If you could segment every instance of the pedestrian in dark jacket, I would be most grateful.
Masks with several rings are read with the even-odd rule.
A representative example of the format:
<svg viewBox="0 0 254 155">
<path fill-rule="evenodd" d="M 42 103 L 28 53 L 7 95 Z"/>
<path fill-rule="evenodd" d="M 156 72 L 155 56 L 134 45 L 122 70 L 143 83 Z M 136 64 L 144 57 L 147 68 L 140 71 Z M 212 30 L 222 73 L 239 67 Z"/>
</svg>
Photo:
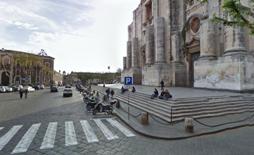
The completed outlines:
<svg viewBox="0 0 254 155">
<path fill-rule="evenodd" d="M 24 94 L 25 92 L 25 99 L 27 99 L 28 91 L 28 89 L 25 89 Z"/>
<path fill-rule="evenodd" d="M 137 91 L 136 90 L 134 86 L 133 85 L 132 90 L 133 93 Z"/>
<path fill-rule="evenodd" d="M 20 99 L 24 98 L 23 97 L 23 89 L 21 87 L 19 90 Z"/>
<path fill-rule="evenodd" d="M 113 97 L 115 93 L 113 89 L 112 89 L 110 93 L 111 95 L 111 97 Z"/>
<path fill-rule="evenodd" d="M 157 89 L 155 88 L 154 92 L 151 97 L 151 99 L 153 99 L 157 97 L 158 97 L 159 93 Z"/>
<path fill-rule="evenodd" d="M 105 89 L 107 90 L 105 91 L 108 97 L 110 93 L 110 88 L 107 88 L 109 89 Z"/>
<path fill-rule="evenodd" d="M 162 91 L 164 88 L 164 82 L 163 80 L 160 82 L 161 88 Z"/>
</svg>

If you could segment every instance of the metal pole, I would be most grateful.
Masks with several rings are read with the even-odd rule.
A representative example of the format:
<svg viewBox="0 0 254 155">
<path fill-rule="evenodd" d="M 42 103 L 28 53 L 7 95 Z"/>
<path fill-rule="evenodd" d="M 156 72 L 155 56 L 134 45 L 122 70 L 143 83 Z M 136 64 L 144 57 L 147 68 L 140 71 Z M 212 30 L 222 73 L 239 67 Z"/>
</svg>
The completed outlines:
<svg viewBox="0 0 254 155">
<path fill-rule="evenodd" d="M 171 108 L 171 125 L 173 125 L 172 114 L 172 105 Z"/>
<path fill-rule="evenodd" d="M 129 106 L 129 94 L 130 94 L 128 89 L 128 121 L 129 119 L 129 109 L 130 111 Z"/>
</svg>

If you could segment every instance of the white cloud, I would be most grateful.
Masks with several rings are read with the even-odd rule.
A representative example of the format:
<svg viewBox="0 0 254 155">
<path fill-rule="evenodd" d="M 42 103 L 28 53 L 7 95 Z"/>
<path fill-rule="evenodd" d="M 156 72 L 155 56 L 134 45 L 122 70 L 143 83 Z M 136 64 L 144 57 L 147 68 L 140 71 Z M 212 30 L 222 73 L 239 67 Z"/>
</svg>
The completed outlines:
<svg viewBox="0 0 254 155">
<path fill-rule="evenodd" d="M 0 7 L 1 11 L 0 18 L 0 34 L 2 37 L 2 42 L 0 42 L 0 48 L 15 48 L 16 50 L 39 51 L 43 48 L 50 55 L 56 58 L 55 63 L 56 70 L 77 71 L 107 71 L 107 66 L 111 66 L 111 71 L 116 71 L 117 68 L 122 67 L 122 56 L 126 55 L 127 27 L 132 22 L 132 12 L 138 4 L 140 0 L 74 0 L 70 1 L 66 0 L 59 1 L 43 0 L 23 0 L 22 3 L 18 0 L 13 0 L 9 3 L 0 2 Z M 23 43 L 11 39 L 8 36 L 13 29 L 26 35 L 28 39 Z M 14 37 L 18 37 L 25 38 L 25 36 L 11 36 Z M 12 27 L 10 27 L 11 25 L 17 28 L 18 30 Z M 62 11 L 60 15 L 58 11 Z"/>
</svg>

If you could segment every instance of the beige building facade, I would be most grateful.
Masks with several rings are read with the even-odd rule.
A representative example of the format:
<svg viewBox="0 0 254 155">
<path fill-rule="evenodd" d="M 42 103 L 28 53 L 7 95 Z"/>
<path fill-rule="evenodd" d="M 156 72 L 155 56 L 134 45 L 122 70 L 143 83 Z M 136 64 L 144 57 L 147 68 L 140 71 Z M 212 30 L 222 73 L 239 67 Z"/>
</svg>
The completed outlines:
<svg viewBox="0 0 254 155">
<path fill-rule="evenodd" d="M 4 49 L 0 50 L 0 84 L 6 86 L 10 85 L 27 84 L 42 84 L 47 85 L 47 86 L 51 84 L 53 80 L 54 62 L 54 58 L 46 55 L 43 55 L 28 53 L 20 51 L 8 50 Z"/>
<path fill-rule="evenodd" d="M 197 0 L 141 0 L 140 4 L 133 12 L 133 21 L 128 27 L 127 56 L 123 58 L 123 71 L 121 77 L 122 83 L 125 76 L 130 76 L 134 78 L 134 84 L 158 86 L 162 79 L 166 86 L 183 86 L 201 88 L 218 89 L 222 89 L 238 91 L 243 91 L 254 90 L 254 58 L 254 37 L 250 35 L 249 30 L 238 27 L 228 27 L 221 24 L 216 24 L 211 21 L 214 15 L 230 18 L 221 8 L 223 0 L 209 0 L 208 3 L 202 3 Z M 242 3 L 248 5 L 250 0 L 243 0 Z"/>
</svg>

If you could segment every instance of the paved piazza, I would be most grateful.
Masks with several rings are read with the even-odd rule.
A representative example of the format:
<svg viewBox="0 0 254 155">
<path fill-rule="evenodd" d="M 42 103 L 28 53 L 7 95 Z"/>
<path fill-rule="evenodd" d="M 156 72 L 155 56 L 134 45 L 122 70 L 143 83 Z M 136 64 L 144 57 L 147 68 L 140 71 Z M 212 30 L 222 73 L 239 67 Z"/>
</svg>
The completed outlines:
<svg viewBox="0 0 254 155">
<path fill-rule="evenodd" d="M 20 100 L 17 93 L 7 94 L 0 94 L 0 155 L 15 154 L 26 154 L 30 155 L 45 154 L 61 154 L 72 155 L 79 154 L 98 155 L 102 154 L 107 155 L 145 155 L 180 155 L 185 154 L 201 155 L 205 154 L 210 155 L 218 154 L 237 155 L 249 155 L 254 154 L 253 144 L 254 142 L 254 128 L 250 127 L 242 128 L 211 135 L 182 140 L 173 141 L 169 141 L 157 139 L 153 139 L 140 135 L 126 126 L 123 122 L 116 117 L 112 117 L 101 115 L 94 117 L 85 111 L 85 107 L 80 94 L 75 90 L 73 98 L 62 98 L 62 90 L 58 93 L 50 93 L 47 89 L 28 94 L 30 98 Z"/>
</svg>

